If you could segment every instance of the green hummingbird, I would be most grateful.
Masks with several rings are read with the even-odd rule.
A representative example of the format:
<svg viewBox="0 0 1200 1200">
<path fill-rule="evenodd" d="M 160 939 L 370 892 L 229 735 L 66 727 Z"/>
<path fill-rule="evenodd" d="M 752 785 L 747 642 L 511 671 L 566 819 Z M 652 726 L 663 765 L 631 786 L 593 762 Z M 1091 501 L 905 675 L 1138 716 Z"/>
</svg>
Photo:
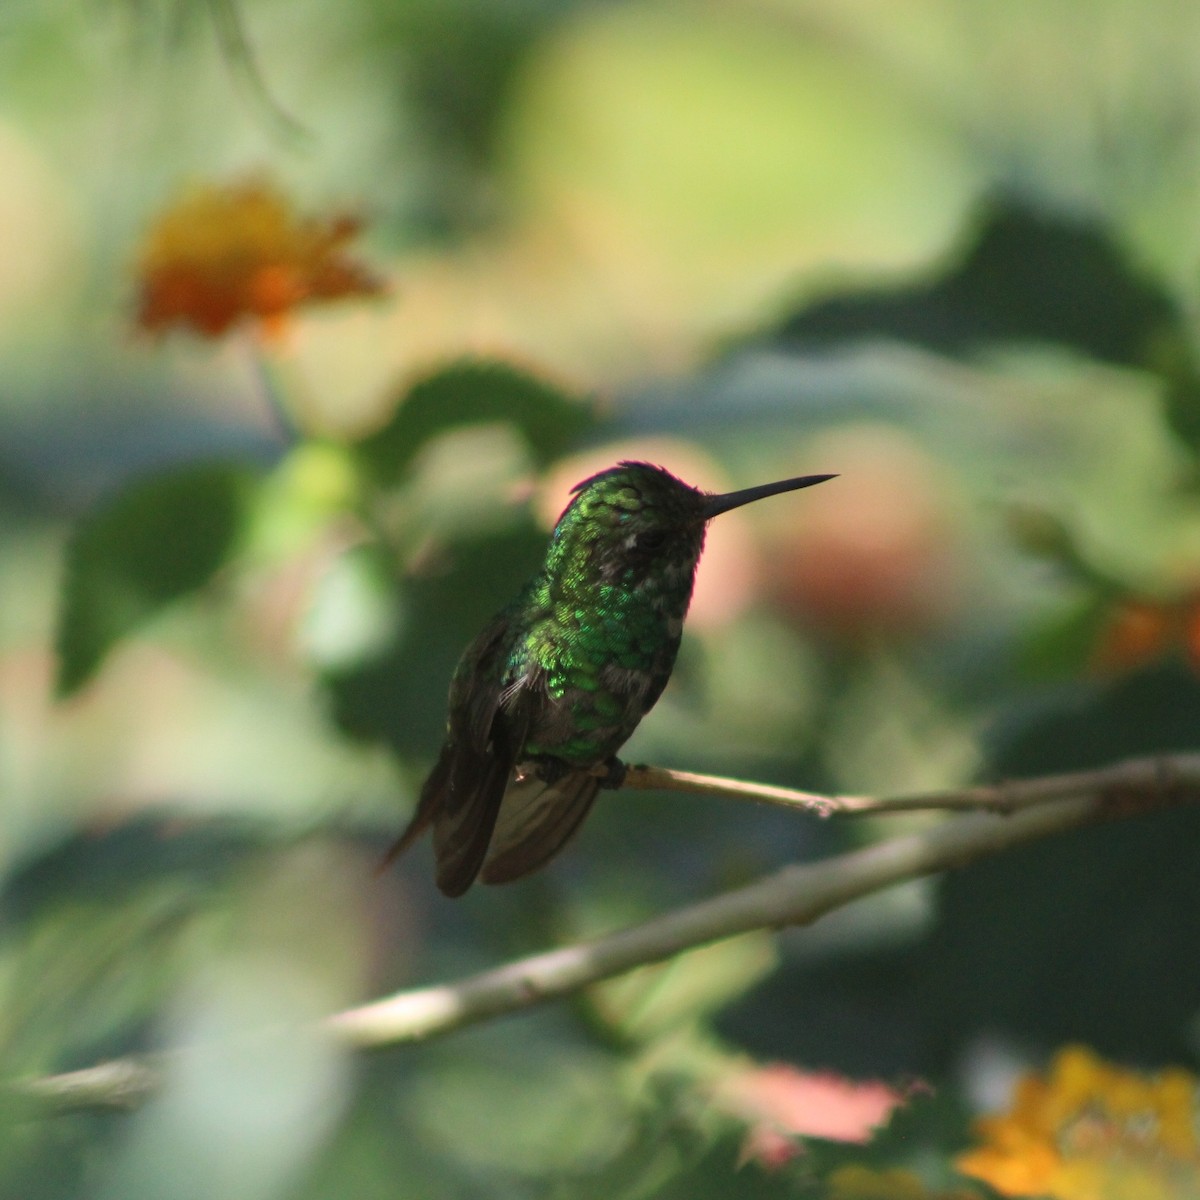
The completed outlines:
<svg viewBox="0 0 1200 1200">
<path fill-rule="evenodd" d="M 446 738 L 438 759 L 421 790 L 416 813 L 386 857 L 390 863 L 432 825 L 438 887 L 448 896 L 461 896 L 478 877 L 488 885 L 514 881 L 538 869 L 559 852 L 584 819 L 601 787 L 619 787 L 625 766 L 614 756 L 661 695 L 674 666 L 709 519 L 742 505 L 835 478 L 828 474 L 804 476 L 723 494 L 709 494 L 648 463 L 626 461 L 581 481 L 553 530 L 542 567 L 511 604 L 495 616 L 464 652 L 451 681 Z"/>
</svg>

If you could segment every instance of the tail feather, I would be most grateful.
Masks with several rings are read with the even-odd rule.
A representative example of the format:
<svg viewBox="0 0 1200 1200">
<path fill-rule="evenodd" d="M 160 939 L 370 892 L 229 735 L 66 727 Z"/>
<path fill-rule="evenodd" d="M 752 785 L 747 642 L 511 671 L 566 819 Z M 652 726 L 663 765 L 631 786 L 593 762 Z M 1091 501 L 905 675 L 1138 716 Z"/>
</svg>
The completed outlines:
<svg viewBox="0 0 1200 1200">
<path fill-rule="evenodd" d="M 380 866 L 381 872 L 407 850 L 432 826 L 438 888 L 452 898 L 463 894 L 475 879 L 485 858 L 511 768 L 509 762 L 488 754 L 476 754 L 447 744 L 422 788 L 416 811 L 408 826 L 388 850 Z"/>
<path fill-rule="evenodd" d="M 464 740 L 448 740 L 422 789 L 413 819 L 385 856 L 384 867 L 406 851 L 427 829 L 432 828 L 438 888 L 451 898 L 464 894 L 477 877 L 490 884 L 514 881 L 540 868 L 567 843 L 589 811 L 603 780 L 591 771 L 566 768 L 548 780 L 535 773 L 515 773 L 518 748 L 524 744 L 526 729 L 519 710 L 515 719 L 494 719 L 488 746 L 480 751 Z"/>
<path fill-rule="evenodd" d="M 590 772 L 572 771 L 550 783 L 532 775 L 509 783 L 491 834 L 491 846 L 483 862 L 479 877 L 487 885 L 512 882 L 540 868 L 566 844 L 588 813 L 602 781 Z"/>
<path fill-rule="evenodd" d="M 449 897 L 457 897 L 466 892 L 477 877 L 486 857 L 511 771 L 511 759 L 501 755 L 461 756 L 456 760 L 458 769 L 451 768 L 433 824 L 433 838 L 436 861 L 436 882 L 440 890 Z M 476 760 L 464 765 L 464 756 Z"/>
<path fill-rule="evenodd" d="M 435 818 L 441 807 L 449 770 L 449 748 L 444 746 L 437 763 L 422 787 L 416 811 L 407 826 L 386 852 L 378 868 L 379 874 L 387 869 L 423 835 Z"/>
</svg>

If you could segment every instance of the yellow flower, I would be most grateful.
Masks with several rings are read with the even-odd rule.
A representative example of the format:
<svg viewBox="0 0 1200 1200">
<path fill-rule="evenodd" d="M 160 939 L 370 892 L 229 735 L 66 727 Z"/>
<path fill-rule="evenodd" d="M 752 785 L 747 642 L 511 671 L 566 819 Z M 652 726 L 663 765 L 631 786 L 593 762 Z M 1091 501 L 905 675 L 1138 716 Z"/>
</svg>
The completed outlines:
<svg viewBox="0 0 1200 1200">
<path fill-rule="evenodd" d="M 342 251 L 344 246 L 359 230 L 359 220 L 346 213 L 323 219 L 301 217 L 292 211 L 285 197 L 266 182 L 253 180 L 230 185 L 209 185 L 192 189 L 161 215 L 147 235 L 139 257 L 137 275 L 141 287 L 137 323 L 154 333 L 175 325 L 189 326 L 202 335 L 216 338 L 244 317 L 259 320 L 268 332 L 277 330 L 286 314 L 300 304 L 381 292 L 383 283 Z"/>
<path fill-rule="evenodd" d="M 1197 1080 L 1188 1072 L 1174 1068 L 1153 1076 L 1143 1076 L 1106 1063 L 1084 1047 L 1067 1047 L 1057 1055 L 1046 1077 L 1029 1076 L 1018 1083 L 1010 1113 L 979 1119 L 975 1130 L 983 1144 L 958 1158 L 958 1169 L 982 1180 L 1004 1195 L 1050 1197 L 1056 1200 L 1174 1200 L 1186 1196 L 1200 1196 L 1200 1144 L 1196 1138 Z"/>
</svg>

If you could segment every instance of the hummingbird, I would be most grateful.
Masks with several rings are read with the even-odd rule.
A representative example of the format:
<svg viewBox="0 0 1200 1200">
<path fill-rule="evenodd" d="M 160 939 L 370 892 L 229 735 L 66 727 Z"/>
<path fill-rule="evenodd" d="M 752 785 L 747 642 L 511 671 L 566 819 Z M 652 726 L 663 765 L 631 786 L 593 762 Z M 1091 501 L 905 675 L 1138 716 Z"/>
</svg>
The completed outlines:
<svg viewBox="0 0 1200 1200">
<path fill-rule="evenodd" d="M 437 885 L 446 896 L 462 896 L 477 878 L 488 885 L 514 881 L 540 868 L 560 851 L 583 821 L 601 787 L 618 788 L 626 768 L 615 755 L 663 693 L 674 666 L 709 519 L 751 502 L 824 482 L 835 475 L 808 475 L 722 494 L 706 493 L 649 462 L 623 461 L 578 483 L 551 536 L 543 565 L 509 606 L 500 611 L 465 650 L 450 684 L 446 737 L 437 761 L 421 790 L 415 815 L 385 857 L 386 866 L 432 826 Z"/>
</svg>

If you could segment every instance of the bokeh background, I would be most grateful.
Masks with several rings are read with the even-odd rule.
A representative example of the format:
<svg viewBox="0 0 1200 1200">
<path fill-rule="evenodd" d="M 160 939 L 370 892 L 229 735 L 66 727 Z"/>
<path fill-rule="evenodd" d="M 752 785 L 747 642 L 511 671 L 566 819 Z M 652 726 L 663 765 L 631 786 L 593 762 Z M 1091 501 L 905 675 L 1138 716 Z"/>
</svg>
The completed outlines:
<svg viewBox="0 0 1200 1200">
<path fill-rule="evenodd" d="M 619 458 L 647 458 L 712 489 L 835 470 L 837 482 L 725 516 L 713 527 L 675 680 L 627 750 L 629 759 L 819 789 L 899 793 L 1195 747 L 1200 716 L 1200 377 L 1194 352 L 1200 252 L 1200 10 L 1182 0 L 649 0 L 122 0 L 5 0 L 0 33 L 0 1074 L 15 1081 L 133 1052 L 204 1041 L 211 1050 L 172 1061 L 162 1093 L 135 1113 L 8 1119 L 0 1139 L 0 1194 L 16 1198 L 667 1197 L 821 1195 L 830 1171 L 847 1162 L 904 1167 L 933 1189 L 953 1187 L 972 1114 L 1004 1104 L 1016 1075 L 1076 1041 L 1131 1068 L 1194 1067 L 1200 1051 L 1200 893 L 1194 812 L 1066 837 L 864 901 L 805 930 L 749 936 L 550 1008 L 425 1045 L 356 1058 L 303 1028 L 337 1008 L 634 921 L 793 861 L 837 853 L 934 818 L 825 822 L 725 801 L 629 793 L 606 796 L 569 852 L 533 880 L 448 903 L 434 891 L 426 846 L 381 879 L 374 870 L 436 751 L 456 654 L 529 573 L 572 483 Z M 351 249 L 381 287 L 221 331 L 142 324 L 151 231 L 179 197 L 256 187 L 315 220 L 362 222 Z M 812 1128 L 759 1087 L 782 1078 L 922 1084 L 871 1144 L 753 1139 Z"/>
</svg>

